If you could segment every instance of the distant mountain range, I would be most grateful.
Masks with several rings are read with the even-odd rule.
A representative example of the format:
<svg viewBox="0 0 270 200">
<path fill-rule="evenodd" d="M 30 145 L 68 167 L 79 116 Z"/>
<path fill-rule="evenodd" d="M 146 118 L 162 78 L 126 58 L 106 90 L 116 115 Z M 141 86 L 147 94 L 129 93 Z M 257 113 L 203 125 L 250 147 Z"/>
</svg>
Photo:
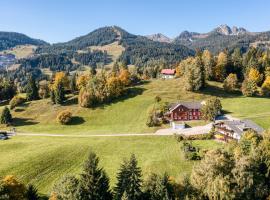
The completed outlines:
<svg viewBox="0 0 270 200">
<path fill-rule="evenodd" d="M 194 50 L 199 49 L 204 50 L 202 49 L 207 49 L 214 53 L 217 53 L 225 49 L 231 50 L 238 47 L 245 51 L 248 47 L 253 46 L 264 48 L 269 48 L 270 36 L 270 32 L 250 32 L 244 28 L 235 26 L 231 27 L 227 25 L 221 25 L 207 33 L 201 33 L 185 31 L 179 34 L 180 35 L 173 39 L 161 34 L 154 34 L 146 37 L 155 41 L 172 43 L 176 44 L 180 44 L 188 47 Z M 162 39 L 166 37 L 166 40 Z"/>
<path fill-rule="evenodd" d="M 148 60 L 155 59 L 163 59 L 168 57 L 168 55 L 177 57 L 176 53 L 181 53 L 180 57 L 184 57 L 190 54 L 193 54 L 196 49 L 209 49 L 211 52 L 216 53 L 225 49 L 231 50 L 238 47 L 245 51 L 248 47 L 253 46 L 264 48 L 270 48 L 270 32 L 250 32 L 244 28 L 240 27 L 230 27 L 227 25 L 221 25 L 207 33 L 201 33 L 186 31 L 184 31 L 175 38 L 170 38 L 160 33 L 146 36 L 133 35 L 117 26 L 105 27 L 97 29 L 83 36 L 79 37 L 67 42 L 50 45 L 46 41 L 31 38 L 21 33 L 9 32 L 0 32 L 0 51 L 20 45 L 29 44 L 39 46 L 38 51 L 41 52 L 64 52 L 84 49 L 90 46 L 102 46 L 117 41 L 126 49 L 121 58 L 124 59 L 129 63 L 147 62 Z M 148 59 L 145 55 L 140 55 L 141 53 L 137 51 L 146 52 L 149 57 Z M 139 62 L 138 60 L 138 56 L 143 56 Z M 133 55 L 137 55 L 135 61 Z M 167 49 L 170 49 L 168 54 Z M 152 52 L 150 57 L 149 52 Z M 159 48 L 158 50 L 154 48 Z"/>
</svg>

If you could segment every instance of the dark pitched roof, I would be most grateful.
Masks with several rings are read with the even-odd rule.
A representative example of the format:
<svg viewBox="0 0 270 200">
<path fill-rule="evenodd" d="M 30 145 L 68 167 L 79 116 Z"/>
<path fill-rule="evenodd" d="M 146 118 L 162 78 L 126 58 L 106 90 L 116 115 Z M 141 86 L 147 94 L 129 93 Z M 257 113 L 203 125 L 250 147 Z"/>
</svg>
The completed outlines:
<svg viewBox="0 0 270 200">
<path fill-rule="evenodd" d="M 228 121 L 224 121 L 225 126 L 226 125 L 232 130 L 236 133 L 240 135 L 246 130 L 249 129 L 251 129 L 255 131 L 260 134 L 264 131 L 264 129 L 252 121 L 247 119 L 245 120 L 236 120 Z"/>
<path fill-rule="evenodd" d="M 202 103 L 200 102 L 177 102 L 179 103 L 175 103 L 171 105 L 169 110 L 170 112 L 176 109 L 177 108 L 181 105 L 190 109 L 201 109 L 202 105 Z"/>
</svg>

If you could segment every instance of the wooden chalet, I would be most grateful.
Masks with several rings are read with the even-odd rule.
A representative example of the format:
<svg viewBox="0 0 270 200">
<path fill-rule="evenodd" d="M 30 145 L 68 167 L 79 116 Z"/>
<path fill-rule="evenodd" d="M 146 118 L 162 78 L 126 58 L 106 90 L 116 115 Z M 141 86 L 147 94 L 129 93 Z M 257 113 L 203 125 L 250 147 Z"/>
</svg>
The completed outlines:
<svg viewBox="0 0 270 200">
<path fill-rule="evenodd" d="M 200 110 L 202 106 L 202 103 L 200 102 L 178 102 L 180 103 L 172 104 L 170 107 L 169 112 L 166 113 L 166 116 L 169 121 L 182 121 L 197 120 L 201 120 L 201 112 Z"/>
<path fill-rule="evenodd" d="M 263 128 L 257 125 L 257 124 L 250 120 L 231 120 L 226 121 L 220 121 L 214 124 L 215 130 L 216 132 L 221 134 L 225 136 L 225 140 L 230 139 L 232 139 L 239 140 L 244 132 L 249 131 L 247 130 L 252 130 L 259 134 L 261 134 L 264 130 Z"/>
</svg>

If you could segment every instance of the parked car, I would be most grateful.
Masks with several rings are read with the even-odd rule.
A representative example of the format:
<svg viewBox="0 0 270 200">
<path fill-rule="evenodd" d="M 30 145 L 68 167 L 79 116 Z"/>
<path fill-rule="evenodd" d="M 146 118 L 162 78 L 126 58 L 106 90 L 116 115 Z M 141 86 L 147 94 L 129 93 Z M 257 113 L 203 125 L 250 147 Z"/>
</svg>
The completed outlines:
<svg viewBox="0 0 270 200">
<path fill-rule="evenodd" d="M 7 132 L 0 132 L 0 140 L 7 140 L 8 139 Z"/>
</svg>

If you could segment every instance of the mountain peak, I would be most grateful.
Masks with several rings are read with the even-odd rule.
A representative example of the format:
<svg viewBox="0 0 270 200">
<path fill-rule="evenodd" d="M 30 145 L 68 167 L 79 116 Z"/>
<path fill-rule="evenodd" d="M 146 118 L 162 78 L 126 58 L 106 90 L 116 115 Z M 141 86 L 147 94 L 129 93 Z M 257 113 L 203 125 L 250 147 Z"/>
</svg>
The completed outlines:
<svg viewBox="0 0 270 200">
<path fill-rule="evenodd" d="M 239 27 L 233 26 L 232 28 L 226 24 L 222 24 L 224 25 L 221 25 L 214 29 L 213 32 L 215 32 L 219 33 L 223 35 L 237 35 L 244 34 L 248 32 L 247 30 L 241 27 Z"/>
<path fill-rule="evenodd" d="M 153 41 L 164 42 L 169 43 L 173 40 L 168 37 L 160 33 L 156 33 L 158 34 L 154 34 L 146 36 L 147 38 L 153 40 Z"/>
</svg>

